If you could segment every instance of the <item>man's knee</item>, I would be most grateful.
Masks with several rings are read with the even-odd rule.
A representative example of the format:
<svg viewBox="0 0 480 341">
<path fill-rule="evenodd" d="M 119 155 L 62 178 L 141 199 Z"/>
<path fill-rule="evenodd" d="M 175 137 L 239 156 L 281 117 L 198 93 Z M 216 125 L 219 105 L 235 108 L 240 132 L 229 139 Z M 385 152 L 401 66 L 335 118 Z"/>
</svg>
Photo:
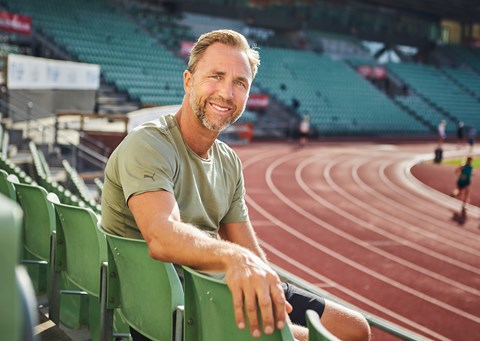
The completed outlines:
<svg viewBox="0 0 480 341">
<path fill-rule="evenodd" d="M 325 300 L 325 310 L 321 318 L 321 321 L 325 328 L 340 339 L 346 341 L 350 340 L 355 341 L 360 341 L 370 340 L 371 332 L 367 321 L 363 315 L 358 312 L 342 306 L 331 301 Z"/>
</svg>

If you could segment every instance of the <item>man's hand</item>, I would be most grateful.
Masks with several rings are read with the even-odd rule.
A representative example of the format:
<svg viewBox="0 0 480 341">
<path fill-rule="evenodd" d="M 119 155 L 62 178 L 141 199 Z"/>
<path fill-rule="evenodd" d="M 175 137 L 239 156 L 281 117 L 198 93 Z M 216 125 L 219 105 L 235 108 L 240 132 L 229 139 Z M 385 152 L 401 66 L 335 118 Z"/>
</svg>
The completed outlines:
<svg viewBox="0 0 480 341">
<path fill-rule="evenodd" d="M 227 267 L 225 279 L 228 286 L 232 294 L 236 323 L 240 329 L 244 329 L 246 325 L 244 310 L 246 311 L 251 333 L 253 337 L 257 338 L 261 336 L 260 322 L 257 312 L 259 308 L 261 316 L 264 334 L 272 334 L 275 328 L 283 329 L 287 320 L 287 313 L 291 312 L 292 308 L 285 299 L 284 292 L 279 277 L 261 258 L 246 250 L 242 249 L 237 258 Z"/>
</svg>

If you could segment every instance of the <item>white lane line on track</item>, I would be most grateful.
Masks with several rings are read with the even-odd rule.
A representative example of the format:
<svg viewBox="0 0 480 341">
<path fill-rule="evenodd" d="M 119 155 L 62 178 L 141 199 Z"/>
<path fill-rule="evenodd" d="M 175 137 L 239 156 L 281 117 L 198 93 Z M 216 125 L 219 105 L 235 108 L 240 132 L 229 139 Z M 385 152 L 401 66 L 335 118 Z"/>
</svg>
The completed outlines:
<svg viewBox="0 0 480 341">
<path fill-rule="evenodd" d="M 389 285 L 397 288 L 419 298 L 469 320 L 480 323 L 480 317 L 474 315 L 466 312 L 458 308 L 411 288 L 384 275 L 372 270 L 317 242 L 284 223 L 276 219 L 279 227 L 292 235 L 319 250 L 354 268 L 367 274 Z M 273 183 L 272 178 L 273 169 L 293 156 L 287 155 L 270 164 L 265 175 L 267 183 L 273 194 L 276 196 L 288 206 L 306 218 L 310 220 L 319 226 L 333 232 L 340 232 L 337 228 L 314 216 L 294 203 L 279 191 Z M 251 205 L 254 205 L 256 210 L 263 214 L 268 220 L 275 217 L 269 214 L 255 202 L 249 195 L 247 199 Z"/>
<path fill-rule="evenodd" d="M 383 236 L 385 236 L 417 251 L 438 259 L 473 273 L 480 275 L 480 269 L 452 258 L 440 253 L 431 250 L 427 248 L 405 239 L 360 219 L 335 205 L 330 203 L 313 192 L 305 184 L 302 188 L 309 193 L 320 203 L 325 206 L 353 222 L 362 226 Z M 323 175 L 328 184 L 338 193 L 352 201 L 359 201 L 337 185 L 330 176 L 330 170 L 334 161 L 330 161 L 326 166 L 324 170 Z"/>
<path fill-rule="evenodd" d="M 304 168 L 312 162 L 312 159 L 308 159 L 300 163 L 296 172 L 296 178 L 298 183 L 305 192 L 316 201 L 331 210 L 349 220 L 368 229 L 387 237 L 402 245 L 412 248 L 416 250 L 418 245 L 388 232 L 369 223 L 330 203 L 311 190 L 309 186 L 302 179 L 301 174 Z M 435 279 L 456 287 L 460 289 L 471 293 L 480 297 L 480 291 L 476 289 L 424 268 L 404 259 L 389 253 L 386 251 L 371 244 L 367 244 L 362 240 L 361 240 L 343 232 L 341 236 L 382 256 Z M 333 183 L 332 184 L 335 191 L 339 190 L 344 191 Z M 347 197 L 351 194 L 347 193 L 346 198 L 350 200 L 351 199 Z M 362 204 L 362 208 L 367 205 Z M 324 173 L 328 171 L 325 168 Z M 356 199 L 355 203 L 360 200 Z M 430 256 L 429 252 L 425 253 Z M 428 249 L 420 247 L 428 251 Z M 476 270 L 473 266 L 472 268 Z"/>
<path fill-rule="evenodd" d="M 412 326 L 421 330 L 439 340 L 448 340 L 445 337 L 431 330 L 405 318 L 386 308 L 371 301 L 366 300 L 363 296 L 347 289 L 332 281 L 326 277 L 319 274 L 299 263 L 295 261 L 292 262 L 291 258 L 288 257 L 282 253 L 282 258 L 290 261 L 295 266 L 310 275 L 315 274 L 316 276 L 320 276 L 321 280 L 325 282 L 329 282 L 341 291 L 345 292 L 349 296 L 356 298 L 364 302 L 378 310 L 403 322 L 407 325 Z M 276 226 L 282 226 L 284 223 L 278 220 L 267 212 L 252 199 L 247 195 L 246 199 L 255 209 L 265 217 L 269 218 Z M 263 153 L 244 162 L 244 170 L 256 162 L 265 158 L 276 154 L 280 155 L 284 155 L 284 150 L 278 153 L 274 152 L 267 153 Z M 294 237 L 299 237 L 293 229 L 289 231 Z M 264 242 L 263 246 L 267 249 L 270 245 Z M 302 239 L 301 235 L 298 239 Z M 351 149 L 348 150 L 355 150 L 355 148 Z M 271 247 L 269 251 L 272 251 Z"/>
<path fill-rule="evenodd" d="M 311 190 L 309 186 L 302 179 L 301 174 L 304 168 L 311 163 L 311 159 L 306 159 L 298 166 L 296 177 L 297 181 L 303 190 L 316 201 L 331 210 L 347 219 L 368 229 L 381 234 L 400 244 L 411 248 L 431 256 L 429 250 L 414 243 L 392 234 L 365 221 L 360 219 L 346 211 L 330 203 Z M 475 295 L 480 296 L 480 291 L 464 284 L 453 280 L 440 274 L 436 273 L 409 261 L 389 253 L 382 249 L 375 246 L 370 243 L 365 246 L 365 242 L 350 235 L 345 236 L 341 236 L 384 257 L 394 261 L 416 271 L 447 284 Z M 370 209 L 361 200 L 354 198 L 354 203 L 365 209 Z M 351 199 L 349 193 L 340 194 L 348 200 Z M 334 183 L 334 191 L 340 189 Z M 417 249 L 420 247 L 428 252 L 423 252 Z M 401 220 L 394 223 L 403 223 Z M 383 217 L 382 213 L 377 215 Z M 471 268 L 477 270 L 474 266 Z"/>
<path fill-rule="evenodd" d="M 395 224 L 401 225 L 401 226 L 435 241 L 459 250 L 476 256 L 480 256 L 480 251 L 469 247 L 462 243 L 456 242 L 437 234 L 424 229 L 416 225 L 409 223 L 367 204 L 356 197 L 349 195 L 349 201 L 351 197 L 353 203 L 362 208 Z M 358 160 L 352 165 L 351 173 L 353 180 L 358 186 L 360 188 L 371 196 L 376 198 L 383 203 L 386 203 L 398 210 L 408 213 L 409 216 L 417 218 L 419 220 L 423 220 L 430 224 L 433 224 L 437 221 L 409 207 L 399 203 L 380 193 L 369 186 L 359 177 L 359 168 L 371 160 Z M 416 198 L 416 202 L 420 199 Z"/>
<path fill-rule="evenodd" d="M 329 285 L 351 297 L 369 306 L 398 321 L 403 323 L 408 326 L 435 338 L 435 340 L 443 340 L 447 341 L 450 340 L 442 335 L 403 316 L 390 310 L 379 304 L 366 298 L 363 296 L 333 281 L 312 269 L 297 261 L 261 239 L 259 240 L 262 247 L 283 260 L 289 263 L 296 268 L 310 276 L 311 276 L 317 279 L 322 283 Z"/>
</svg>

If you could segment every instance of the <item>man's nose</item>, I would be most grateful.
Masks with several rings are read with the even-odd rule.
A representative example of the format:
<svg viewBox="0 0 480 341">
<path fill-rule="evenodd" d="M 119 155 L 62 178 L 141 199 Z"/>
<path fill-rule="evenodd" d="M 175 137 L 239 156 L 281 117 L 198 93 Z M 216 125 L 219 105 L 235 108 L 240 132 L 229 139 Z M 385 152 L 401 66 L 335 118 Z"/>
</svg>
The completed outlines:
<svg viewBox="0 0 480 341">
<path fill-rule="evenodd" d="M 223 97 L 224 100 L 231 100 L 233 97 L 234 86 L 232 81 L 229 81 L 225 80 L 220 86 L 219 93 L 221 97 Z"/>
</svg>

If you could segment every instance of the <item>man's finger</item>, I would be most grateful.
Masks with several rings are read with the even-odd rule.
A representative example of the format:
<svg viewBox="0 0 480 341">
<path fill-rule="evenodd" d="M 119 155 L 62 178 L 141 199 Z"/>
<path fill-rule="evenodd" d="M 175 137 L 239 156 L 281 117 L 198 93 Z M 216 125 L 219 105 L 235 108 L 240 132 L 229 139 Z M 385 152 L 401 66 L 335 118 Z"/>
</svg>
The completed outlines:
<svg viewBox="0 0 480 341">
<path fill-rule="evenodd" d="M 271 291 L 271 295 L 273 303 L 273 308 L 275 317 L 276 325 L 277 329 L 281 329 L 285 326 L 286 320 L 286 313 L 288 313 L 292 310 L 292 306 L 286 301 L 284 291 L 280 283 L 278 282 L 272 285 Z"/>
<path fill-rule="evenodd" d="M 243 299 L 244 301 L 242 289 L 237 286 L 230 288 L 232 295 L 233 304 L 235 319 L 237 325 L 239 329 L 245 329 L 246 325 L 245 320 Z"/>
<path fill-rule="evenodd" d="M 250 328 L 251 335 L 256 338 L 260 337 L 261 333 L 258 319 L 257 308 L 257 298 L 254 290 L 249 290 L 248 292 L 244 292 L 245 302 L 245 308 Z"/>
<path fill-rule="evenodd" d="M 270 293 L 269 286 L 261 286 L 257 291 L 257 298 L 260 311 L 262 319 L 263 329 L 266 334 L 272 334 L 274 330 L 274 318 L 272 306 L 272 299 Z"/>
</svg>

